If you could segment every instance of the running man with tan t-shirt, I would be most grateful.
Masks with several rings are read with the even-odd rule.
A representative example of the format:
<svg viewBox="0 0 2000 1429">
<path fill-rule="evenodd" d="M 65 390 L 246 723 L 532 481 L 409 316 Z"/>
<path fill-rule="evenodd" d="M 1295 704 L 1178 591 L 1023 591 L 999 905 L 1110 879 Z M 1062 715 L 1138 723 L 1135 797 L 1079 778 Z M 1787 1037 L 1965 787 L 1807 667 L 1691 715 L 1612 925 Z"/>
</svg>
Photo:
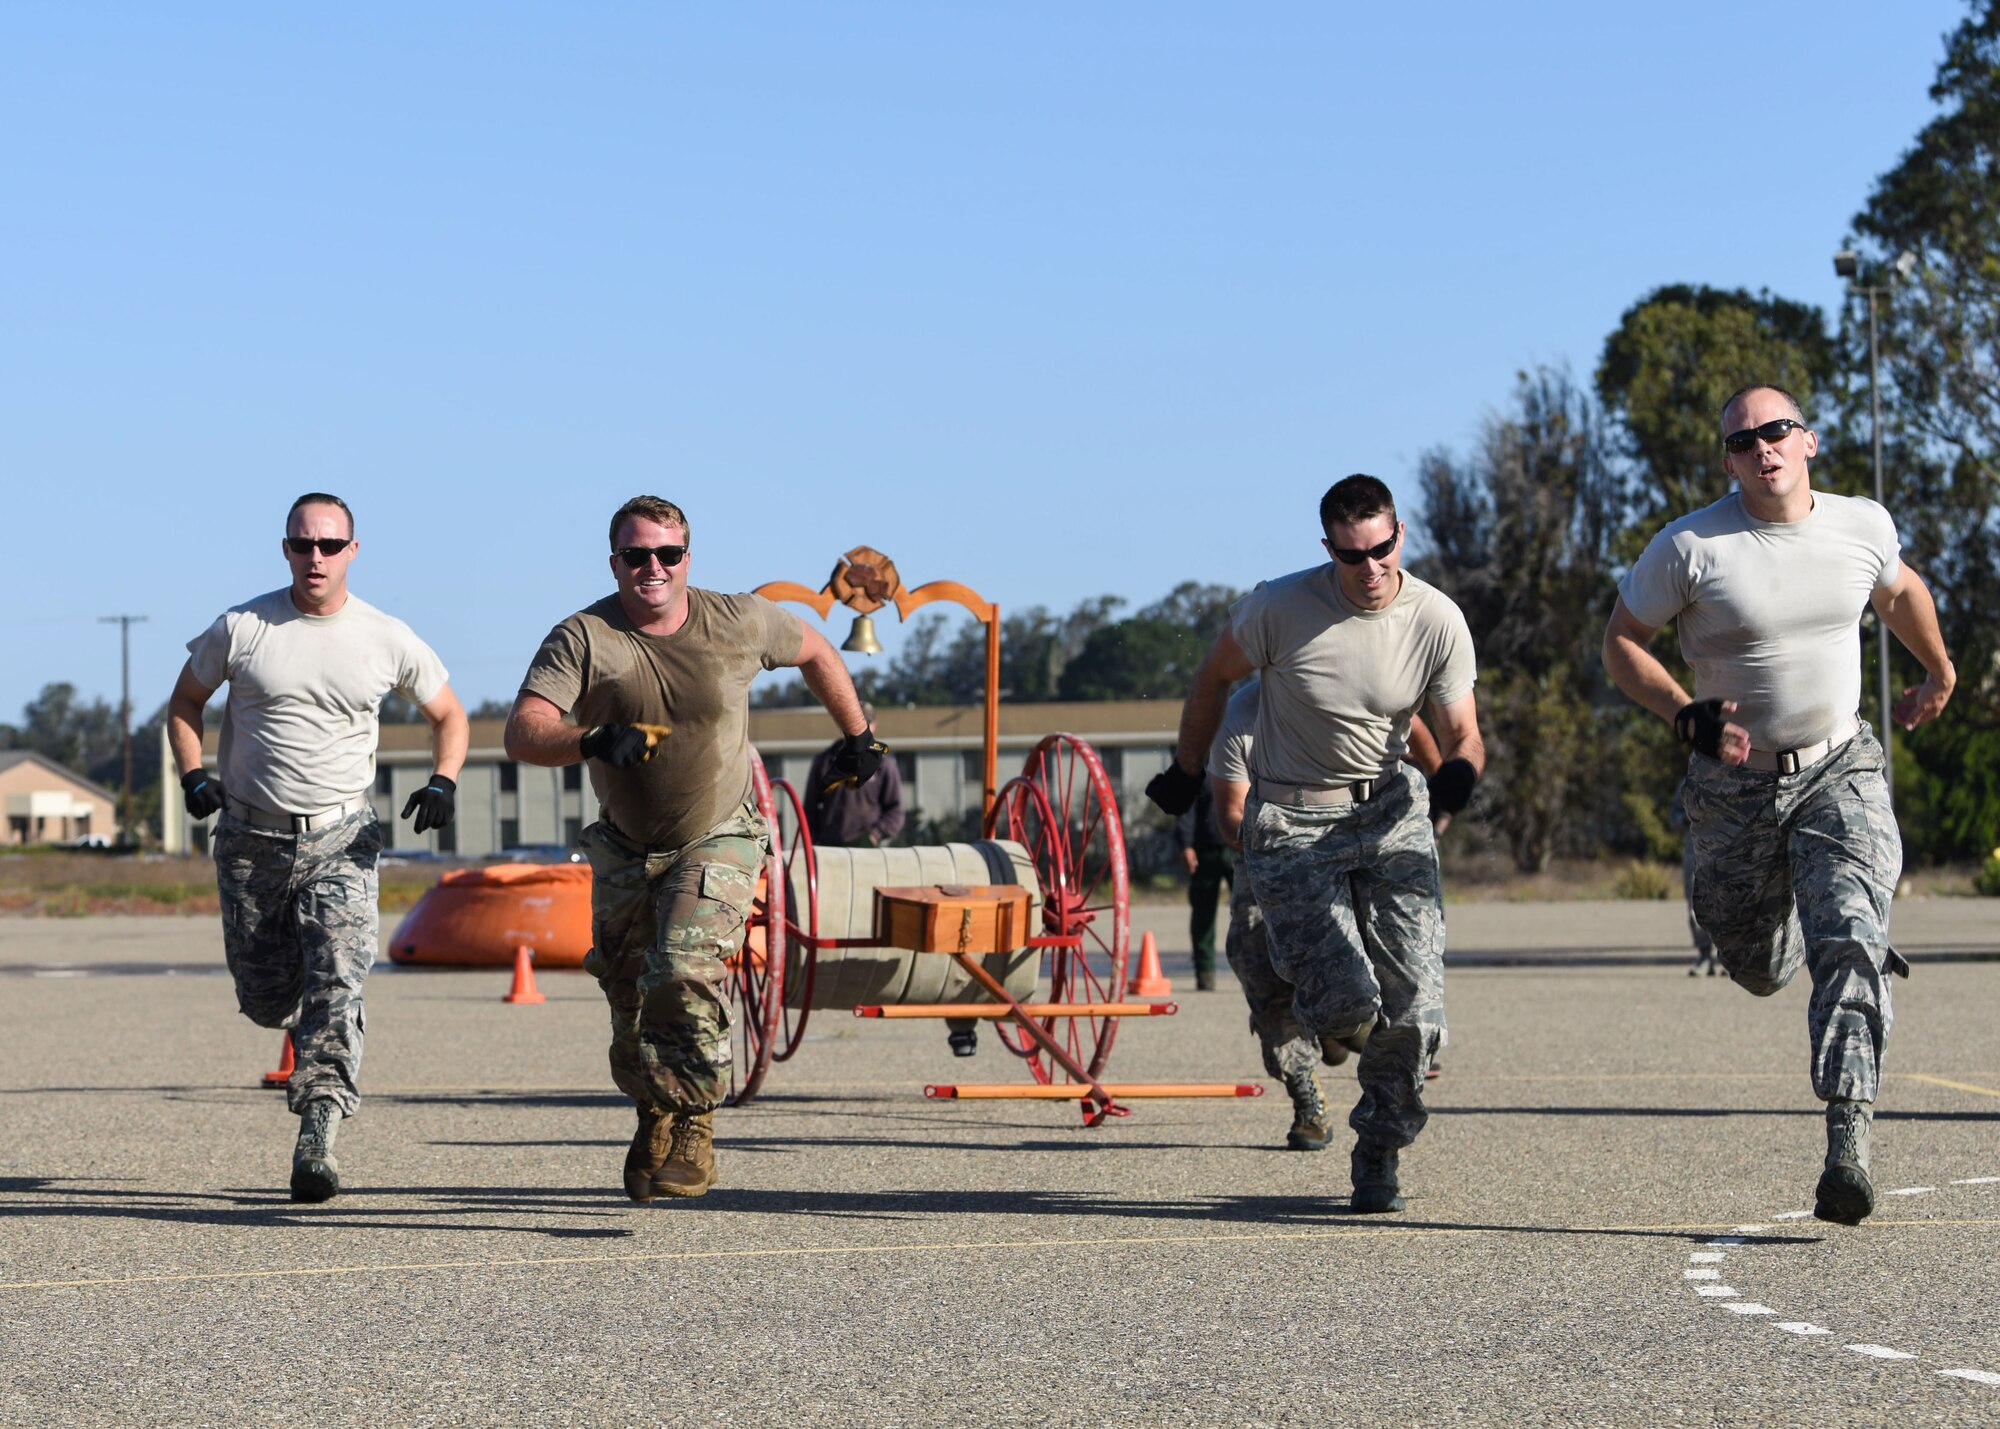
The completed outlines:
<svg viewBox="0 0 2000 1429">
<path fill-rule="evenodd" d="M 1147 789 L 1170 814 L 1191 804 L 1222 717 L 1229 685 L 1257 669 L 1263 673 L 1240 840 L 1252 890 L 1264 916 L 1272 965 L 1293 986 L 1296 1017 L 1310 1035 L 1357 1049 L 1361 1099 L 1348 1120 L 1357 1137 L 1352 1159 L 1354 1212 L 1401 1210 L 1398 1156 L 1426 1124 L 1421 1090 L 1430 1059 L 1444 1041 L 1442 897 L 1432 818 L 1464 809 L 1485 763 L 1473 694 L 1476 664 L 1464 616 L 1446 596 L 1399 568 L 1403 528 L 1386 485 L 1358 474 L 1332 486 L 1319 505 L 1324 547 L 1334 562 L 1265 583 L 1232 607 L 1232 621 L 1202 663 L 1184 707 L 1175 760 Z M 1428 781 L 1402 761 L 1413 715 L 1428 702 L 1444 763 Z"/>
<path fill-rule="evenodd" d="M 324 1201 L 341 1185 L 334 1146 L 340 1120 L 356 1113 L 364 1024 L 362 991 L 379 939 L 377 865 L 383 837 L 371 802 L 381 701 L 393 689 L 417 706 L 432 728 L 433 777 L 401 811 L 419 833 L 449 824 L 455 812 L 455 781 L 467 751 L 468 722 L 437 655 L 404 624 L 348 592 L 347 571 L 359 549 L 348 505 L 333 494 L 308 493 L 289 512 L 282 548 L 292 569 L 292 585 L 230 609 L 194 640 L 168 707 L 168 734 L 188 812 L 197 819 L 222 812 L 212 841 L 227 960 L 242 1012 L 260 1026 L 289 1029 L 296 1056 L 287 1101 L 300 1120 L 290 1184 L 294 1200 Z M 202 765 L 203 710 L 212 693 L 228 683 L 215 771 Z"/>
<path fill-rule="evenodd" d="M 828 766 L 826 788 L 863 783 L 879 768 L 886 748 L 872 737 L 844 664 L 823 637 L 760 595 L 725 595 L 689 585 L 691 532 L 681 508 L 656 496 L 640 496 L 621 506 L 610 521 L 611 567 L 617 590 L 553 628 L 530 664 L 506 726 L 509 757 L 551 768 L 586 760 L 603 815 L 582 834 L 593 872 L 593 949 L 586 962 L 610 1004 L 612 1079 L 636 1102 L 638 1126 L 623 1169 L 625 1189 L 634 1201 L 703 1195 L 716 1181 L 712 1113 L 728 1093 L 732 1055 L 726 962 L 742 948 L 757 876 L 770 848 L 770 834 L 753 801 L 747 714 L 751 681 L 759 671 L 795 666 L 845 735 Z"/>
</svg>

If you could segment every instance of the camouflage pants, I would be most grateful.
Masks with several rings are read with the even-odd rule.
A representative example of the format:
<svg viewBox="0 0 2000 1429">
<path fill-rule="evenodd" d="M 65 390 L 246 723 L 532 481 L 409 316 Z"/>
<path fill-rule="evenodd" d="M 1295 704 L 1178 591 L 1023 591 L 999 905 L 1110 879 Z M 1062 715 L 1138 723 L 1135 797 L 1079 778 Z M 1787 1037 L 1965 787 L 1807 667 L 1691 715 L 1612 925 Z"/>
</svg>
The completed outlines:
<svg viewBox="0 0 2000 1429">
<path fill-rule="evenodd" d="M 600 982 L 611 1012 L 610 1066 L 615 1084 L 641 1105 L 668 1112 L 702 1112 L 718 1106 L 729 1093 L 732 1058 L 726 960 L 740 953 L 759 869 L 769 849 L 764 821 L 747 805 L 696 842 L 679 849 L 649 850 L 632 844 L 606 822 L 593 823 L 581 836 L 592 867 L 593 948 L 584 965 Z"/>
<path fill-rule="evenodd" d="M 378 933 L 378 859 L 383 839 L 374 810 L 365 808 L 323 828 L 297 835 L 254 827 L 224 813 L 218 822 L 213 845 L 227 962 L 242 1012 L 260 1026 L 290 1029 L 297 1065 L 288 1085 L 288 1104 L 295 1113 L 313 1099 L 331 1098 L 346 1116 L 356 1115 L 364 1029 L 363 982 L 375 959 Z"/>
<path fill-rule="evenodd" d="M 1233 883 L 1225 955 L 1242 988 L 1248 1006 L 1251 1031 L 1258 1037 L 1266 1074 L 1281 1081 L 1311 1073 L 1320 1056 L 1319 1043 L 1303 1028 L 1293 1009 L 1294 988 L 1277 973 L 1271 962 L 1263 916 L 1244 878 Z"/>
<path fill-rule="evenodd" d="M 1691 756 L 1685 791 L 1692 849 L 1694 915 L 1714 940 L 1720 961 L 1733 980 L 1757 996 L 1769 996 L 1789 984 L 1803 963 L 1814 985 L 1807 1009 L 1812 1081 L 1817 1096 L 1872 1102 L 1877 1094 L 1882 1058 L 1893 1016 L 1886 968 L 1891 901 L 1901 872 L 1901 845 L 1883 774 L 1883 750 L 1866 727 L 1839 750 L 1807 770 L 1791 775 L 1728 766 L 1698 754 Z"/>
<path fill-rule="evenodd" d="M 1443 967 L 1444 931 L 1440 878 L 1425 786 L 1421 774 L 1406 764 L 1367 802 L 1318 807 L 1277 805 L 1250 796 L 1243 824 L 1244 867 L 1265 920 L 1274 970 L 1293 986 L 1296 1019 L 1313 1035 L 1333 1039 L 1373 1026 L 1356 1068 L 1363 1095 L 1348 1120 L 1362 1140 L 1395 1148 L 1413 1142 L 1428 1118 L 1421 1099 L 1425 1070 L 1444 1040 Z"/>
</svg>

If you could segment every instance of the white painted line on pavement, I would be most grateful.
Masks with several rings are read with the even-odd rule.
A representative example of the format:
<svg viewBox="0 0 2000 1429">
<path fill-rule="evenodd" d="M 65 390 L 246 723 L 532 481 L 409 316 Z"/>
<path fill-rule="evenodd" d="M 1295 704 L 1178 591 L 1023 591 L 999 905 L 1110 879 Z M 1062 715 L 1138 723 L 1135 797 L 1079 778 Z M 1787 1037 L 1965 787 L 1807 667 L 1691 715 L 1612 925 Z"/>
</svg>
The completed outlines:
<svg viewBox="0 0 2000 1429">
<path fill-rule="evenodd" d="M 1884 1346 L 1871 1344 L 1850 1344 L 1843 1347 L 1850 1351 L 1867 1356 L 1888 1360 L 1914 1360 L 1918 1355 Z"/>
<path fill-rule="evenodd" d="M 1796 1321 L 1776 1322 L 1776 1328 L 1800 1336 L 1830 1336 L 1831 1331 L 1808 1322 Z"/>
<path fill-rule="evenodd" d="M 2000 1386 L 2000 1374 L 1985 1371 L 1969 1369 L 1938 1370 L 1939 1376 L 1957 1378 L 1991 1386 Z"/>
<path fill-rule="evenodd" d="M 1696 1294 L 1703 1297 L 1714 1298 L 1736 1298 L 1740 1293 L 1733 1288 L 1726 1286 L 1700 1285 L 1695 1287 Z"/>
<path fill-rule="evenodd" d="M 1882 1194 L 1891 1196 L 1910 1196 L 1935 1192 L 1936 1188 L 1928 1186 L 1919 1186 L 1889 1190 Z"/>
<path fill-rule="evenodd" d="M 1782 1213 L 1772 1218 L 1777 1221 L 1786 1221 L 1803 1219 L 1811 1216 L 1812 1212 L 1808 1210 L 1800 1210 Z"/>
<path fill-rule="evenodd" d="M 1711 1264 L 1721 1262 L 1726 1259 L 1725 1254 L 1720 1252 L 1692 1252 L 1689 1257 L 1691 1262 Z"/>
<path fill-rule="evenodd" d="M 1740 1236 L 1745 1236 L 1757 1234 L 1769 1229 L 1768 1225 L 1760 1224 L 1738 1226 L 1733 1228 L 1733 1233 Z"/>
<path fill-rule="evenodd" d="M 1776 1315 L 1775 1311 L 1758 1303 L 1745 1301 L 1724 1302 L 1722 1308 L 1741 1315 Z"/>
<path fill-rule="evenodd" d="M 1742 1246 L 1746 1242 L 1740 1237 L 1714 1237 L 1707 1239 L 1703 1243 L 1710 1246 Z"/>
<path fill-rule="evenodd" d="M 1722 1274 L 1721 1270 L 1713 1268 L 1684 1269 L 1684 1279 L 1691 1280 L 1715 1280 L 1720 1278 Z"/>
<path fill-rule="evenodd" d="M 2000 1183 L 2000 1176 L 1984 1176 L 1979 1177 L 1955 1179 L 1949 1183 L 1953 1185 L 1979 1185 Z"/>
</svg>

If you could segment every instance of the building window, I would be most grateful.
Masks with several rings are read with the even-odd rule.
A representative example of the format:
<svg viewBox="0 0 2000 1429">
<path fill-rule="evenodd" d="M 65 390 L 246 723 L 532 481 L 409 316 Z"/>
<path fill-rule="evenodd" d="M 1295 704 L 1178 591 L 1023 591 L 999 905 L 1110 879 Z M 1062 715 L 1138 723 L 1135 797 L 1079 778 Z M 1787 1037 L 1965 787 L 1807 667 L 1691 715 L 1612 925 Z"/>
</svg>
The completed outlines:
<svg viewBox="0 0 2000 1429">
<path fill-rule="evenodd" d="M 903 751 L 895 751 L 893 754 L 900 778 L 906 786 L 914 784 L 916 769 L 915 754 Z"/>
<path fill-rule="evenodd" d="M 562 767 L 562 787 L 566 790 L 581 790 L 582 784 L 583 764 L 577 763 Z"/>
<path fill-rule="evenodd" d="M 519 781 L 519 766 L 510 760 L 499 764 L 500 788 L 501 792 L 517 792 Z"/>
<path fill-rule="evenodd" d="M 1111 783 L 1115 786 L 1122 786 L 1124 769 L 1124 749 L 1095 746 L 1100 760 Z"/>
<path fill-rule="evenodd" d="M 967 750 L 962 753 L 962 777 L 966 783 L 976 786 L 981 786 L 984 774 L 984 757 L 983 750 Z"/>
<path fill-rule="evenodd" d="M 503 848 L 512 848 L 519 845 L 519 823 L 517 819 L 501 819 L 500 824 L 500 842 Z"/>
<path fill-rule="evenodd" d="M 392 772 L 390 766 L 378 764 L 375 785 L 376 791 L 383 794 L 392 794 Z"/>
<path fill-rule="evenodd" d="M 456 820 L 444 825 L 436 831 L 436 848 L 440 854 L 455 854 L 458 848 L 457 835 L 458 831 Z"/>
<path fill-rule="evenodd" d="M 566 845 L 573 848 L 579 844 L 582 827 L 582 819 L 575 817 L 566 817 L 564 821 L 564 837 Z"/>
</svg>

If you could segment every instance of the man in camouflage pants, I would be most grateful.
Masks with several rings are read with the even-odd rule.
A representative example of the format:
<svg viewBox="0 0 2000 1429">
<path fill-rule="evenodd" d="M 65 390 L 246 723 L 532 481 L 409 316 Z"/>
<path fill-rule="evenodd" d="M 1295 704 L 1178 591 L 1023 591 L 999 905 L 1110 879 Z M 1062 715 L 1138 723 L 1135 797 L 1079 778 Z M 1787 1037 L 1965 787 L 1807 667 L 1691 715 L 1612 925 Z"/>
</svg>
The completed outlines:
<svg viewBox="0 0 2000 1429">
<path fill-rule="evenodd" d="M 1205 658 L 1184 706 L 1175 761 L 1148 786 L 1149 795 L 1171 814 L 1191 803 L 1233 681 L 1262 670 L 1250 785 L 1240 835 L 1250 886 L 1264 916 L 1274 970 L 1293 988 L 1293 1012 L 1310 1036 L 1357 1050 L 1361 1098 L 1348 1121 L 1358 1136 L 1352 1158 L 1354 1212 L 1401 1210 L 1398 1153 L 1416 1138 L 1427 1118 L 1421 1097 L 1425 1070 L 1444 1037 L 1442 900 L 1431 817 L 1466 807 L 1484 760 L 1472 690 L 1476 664 L 1463 616 L 1443 594 L 1399 568 L 1403 530 L 1387 487 L 1359 474 L 1334 485 L 1320 502 L 1321 543 L 1334 561 L 1263 584 L 1231 609 L 1231 622 Z M 1412 715 L 1428 701 L 1441 721 L 1444 762 L 1429 783 L 1403 763 Z"/>
<path fill-rule="evenodd" d="M 419 834 L 449 824 L 455 812 L 455 781 L 467 749 L 467 720 L 435 654 L 404 625 L 347 592 L 346 573 L 358 549 L 351 512 L 337 496 L 310 492 L 288 512 L 283 548 L 292 570 L 291 585 L 230 609 L 189 645 L 190 656 L 169 702 L 168 731 L 187 810 L 196 819 L 222 812 L 212 841 L 227 959 L 242 1012 L 260 1026 L 289 1029 L 296 1058 L 287 1100 L 300 1119 L 290 1186 L 295 1201 L 324 1201 L 341 1188 L 335 1142 L 341 1120 L 356 1114 L 364 1028 L 363 983 L 375 957 L 378 925 L 377 864 L 384 837 L 371 801 L 380 703 L 392 688 L 416 705 L 432 727 L 433 777 L 401 811 Z M 214 690 L 229 684 L 214 772 L 203 766 L 203 709 Z"/>
<path fill-rule="evenodd" d="M 1604 638 L 1604 667 L 1630 698 L 1670 722 L 1691 751 L 1683 796 L 1689 827 L 1692 912 L 1732 979 L 1756 996 L 1771 996 L 1805 967 L 1814 983 L 1807 1016 L 1813 1090 L 1826 1104 L 1827 1149 L 1813 1207 L 1819 1219 L 1856 1225 L 1874 1209 L 1869 1132 L 1892 1014 L 1888 972 L 1908 970 L 1888 943 L 1891 903 L 1901 869 L 1901 849 L 1877 740 L 1856 715 L 1860 694 L 1859 619 L 1869 605 L 1922 664 L 1928 678 L 1905 691 L 1892 716 L 1909 728 L 1938 716 L 1956 682 L 1925 583 L 1901 561 L 1893 520 L 1877 503 L 1812 490 L 1808 468 L 1818 444 L 1795 397 L 1779 388 L 1756 385 L 1733 394 L 1722 410 L 1724 465 L 1738 488 L 1717 502 L 1670 524 L 1650 543 L 1623 583 Z M 1647 647 L 1669 620 L 1696 678 L 1693 700 Z"/>
<path fill-rule="evenodd" d="M 844 736 L 828 763 L 825 790 L 863 783 L 879 769 L 886 748 L 873 738 L 841 658 L 822 637 L 766 599 L 691 587 L 689 521 L 679 507 L 654 495 L 625 502 L 611 518 L 609 562 L 617 591 L 556 625 L 536 654 L 509 717 L 504 740 L 509 757 L 550 768 L 586 760 L 603 816 L 582 834 L 593 870 L 593 948 L 585 963 L 605 992 L 613 1028 L 609 1057 L 614 1083 L 635 1101 L 638 1125 L 624 1165 L 624 1187 L 633 1201 L 701 1196 L 717 1182 L 712 1115 L 731 1089 L 729 962 L 740 954 L 757 878 L 770 849 L 769 832 L 753 804 L 747 716 L 750 682 L 760 670 L 797 666 Z"/>
</svg>

